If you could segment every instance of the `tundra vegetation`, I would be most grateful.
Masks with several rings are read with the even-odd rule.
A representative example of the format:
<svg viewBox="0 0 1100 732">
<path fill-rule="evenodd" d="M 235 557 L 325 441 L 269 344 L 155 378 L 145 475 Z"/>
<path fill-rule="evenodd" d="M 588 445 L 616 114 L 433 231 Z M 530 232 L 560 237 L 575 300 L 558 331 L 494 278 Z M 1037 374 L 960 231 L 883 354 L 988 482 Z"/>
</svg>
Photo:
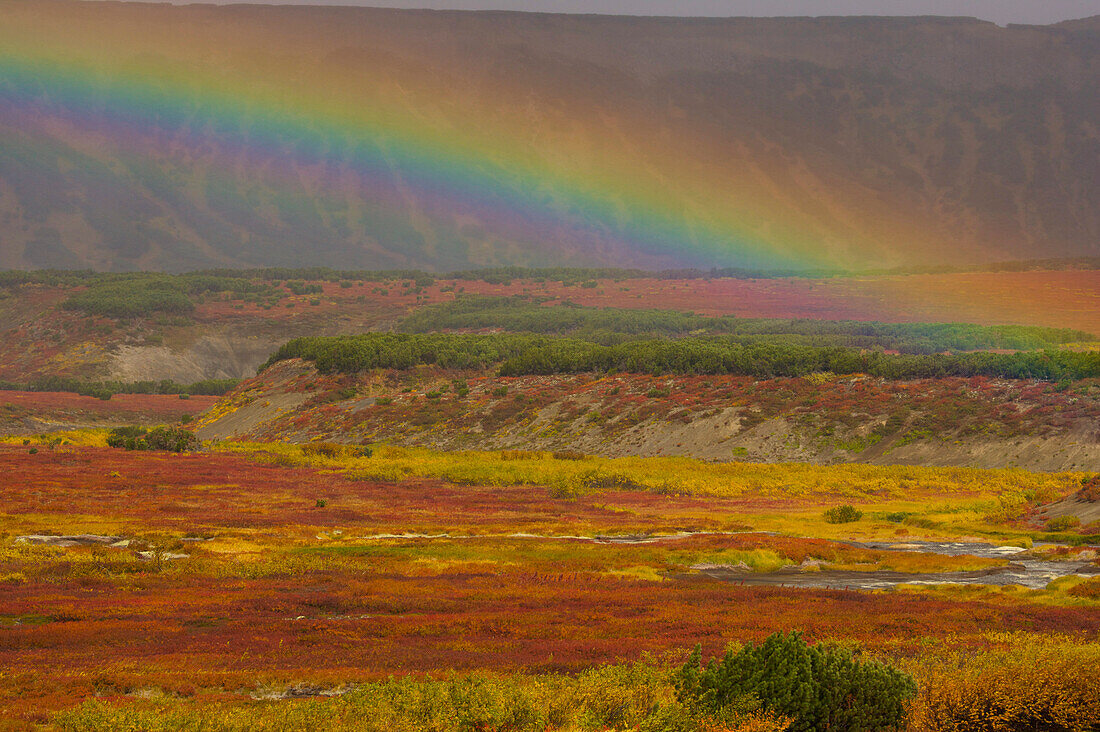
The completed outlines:
<svg viewBox="0 0 1100 732">
<path fill-rule="evenodd" d="M 477 441 L 548 406 L 612 433 L 650 420 L 680 424 L 737 407 L 744 429 L 779 415 L 846 449 L 989 434 L 1025 440 L 1096 423 L 1100 369 L 1089 332 L 1041 327 L 794 320 L 635 309 L 633 287 L 704 286 L 706 274 L 563 270 L 496 270 L 445 278 L 425 274 L 274 270 L 183 275 L 40 273 L 0 277 L 0 287 L 47 300 L 74 333 L 114 327 L 147 339 L 158 318 L 171 331 L 234 316 L 294 319 L 305 308 L 330 315 L 360 308 L 391 318 L 397 332 L 289 341 L 254 381 L 185 387 L 169 382 L 130 384 L 65 372 L 1 394 L 7 435 L 0 440 L 4 506 L 0 514 L 0 713 L 6 728 L 189 730 L 318 729 L 475 731 L 562 730 L 765 732 L 836 729 L 970 732 L 1094 730 L 1100 714 L 1100 571 L 1095 552 L 1100 479 L 1092 468 L 1054 472 L 899 465 L 770 463 L 589 454 L 568 444 L 554 449 L 491 449 Z M 301 404 L 247 439 L 199 442 L 193 432 L 272 398 L 271 379 L 282 374 Z M 1031 560 L 1070 570 L 1036 585 L 932 582 L 946 578 L 1005 576 Z M 398 429 L 428 434 L 450 428 L 476 436 L 464 450 L 394 444 Z M 1003 551 L 937 553 L 921 542 L 985 542 Z M 70 394 L 87 383 L 117 395 L 108 402 Z M 35 434 L 27 425 L 49 417 L 67 429 Z"/>
<path fill-rule="evenodd" d="M 402 321 L 399 329 L 412 333 L 493 329 L 516 332 L 563 335 L 607 345 L 645 337 L 683 337 L 693 335 L 727 336 L 743 346 L 755 343 L 895 350 L 901 353 L 924 354 L 995 349 L 1036 350 L 1092 340 L 1092 334 L 1077 330 L 1013 325 L 986 326 L 964 323 L 883 323 L 879 322 L 735 317 L 731 316 L 710 317 L 674 310 L 583 307 L 568 300 L 549 308 L 541 299 L 530 296 L 501 297 L 462 295 L 452 301 L 422 307 Z"/>
<path fill-rule="evenodd" d="M 849 348 L 757 343 L 745 345 L 724 337 L 633 340 L 609 346 L 573 338 L 517 334 L 472 335 L 458 334 L 398 334 L 376 333 L 355 336 L 309 337 L 292 340 L 275 352 L 266 365 L 295 357 L 312 362 L 323 372 L 355 373 L 373 369 L 406 369 L 424 364 L 453 369 L 496 367 L 500 376 L 597 372 L 748 375 L 760 377 L 802 376 L 815 373 L 864 374 L 882 378 L 904 380 L 927 378 L 985 376 L 1011 379 L 1076 380 L 1100 377 L 1100 352 L 1056 351 L 1034 351 L 1006 354 L 981 351 L 955 354 L 899 355 Z"/>
<path fill-rule="evenodd" d="M 154 381 L 124 382 L 111 380 L 107 381 L 92 381 L 70 377 L 55 376 L 40 377 L 28 383 L 19 383 L 0 381 L 0 391 L 64 392 L 94 397 L 107 400 L 118 394 L 196 395 L 209 396 L 223 396 L 232 390 L 241 380 L 237 379 L 208 379 L 188 384 L 179 384 L 169 379 Z"/>
<path fill-rule="evenodd" d="M 1072 574 L 1044 588 L 914 584 L 867 592 L 757 585 L 709 579 L 693 566 L 742 567 L 742 578 L 784 571 L 902 572 L 918 581 L 929 572 L 995 571 L 1014 560 L 865 547 L 849 540 L 900 543 L 967 536 L 1020 547 L 1057 561 L 1074 559 L 1090 537 L 1081 526 L 1052 535 L 1032 519 L 1035 507 L 1092 490 L 1095 474 L 901 467 L 722 464 L 675 458 L 605 459 L 566 452 L 444 452 L 379 445 L 223 443 L 186 453 L 108 448 L 106 430 L 52 439 L 10 440 L 0 451 L 0 470 L 7 476 L 0 542 L 2 713 L 16 727 L 179 729 L 752 730 L 824 729 L 842 719 L 849 729 L 978 730 L 1022 729 L 1088 730 L 1100 709 L 1097 579 Z M 853 522 L 829 523 L 825 511 L 846 504 L 863 515 Z M 114 544 L 24 539 L 51 534 L 57 537 L 104 536 Z M 814 694 L 778 685 L 793 668 Z M 1040 543 L 1052 539 L 1067 549 L 1051 553 Z"/>
<path fill-rule="evenodd" d="M 1034 262 L 994 271 L 823 277 L 826 273 L 774 273 L 673 271 L 657 273 L 607 269 L 501 269 L 432 274 L 410 270 L 381 272 L 308 269 L 213 270 L 176 275 L 153 273 L 101 273 L 68 271 L 0 272 L 0 320 L 7 324 L 0 345 L 0 380 L 26 385 L 43 378 L 71 378 L 84 383 L 129 382 L 132 378 L 110 356 L 121 347 L 159 347 L 178 353 L 204 337 L 266 337 L 273 345 L 299 335 L 328 335 L 396 328 L 409 331 L 501 329 L 562 336 L 606 346 L 659 337 L 707 337 L 747 347 L 761 344 L 879 350 L 919 356 L 987 349 L 1022 351 L 1088 348 L 1100 328 L 1094 271 L 1087 262 Z M 254 364 L 224 372 L 224 363 L 204 365 L 206 372 L 180 371 L 176 380 L 245 375 Z M 653 302 L 664 303 L 666 310 L 651 310 Z"/>
<path fill-rule="evenodd" d="M 122 427 L 111 430 L 106 439 L 106 444 L 110 447 L 123 448 L 129 450 L 159 450 L 179 453 L 196 449 L 199 445 L 199 441 L 192 431 L 180 427 L 168 426 L 159 426 L 150 430 L 140 427 Z"/>
</svg>

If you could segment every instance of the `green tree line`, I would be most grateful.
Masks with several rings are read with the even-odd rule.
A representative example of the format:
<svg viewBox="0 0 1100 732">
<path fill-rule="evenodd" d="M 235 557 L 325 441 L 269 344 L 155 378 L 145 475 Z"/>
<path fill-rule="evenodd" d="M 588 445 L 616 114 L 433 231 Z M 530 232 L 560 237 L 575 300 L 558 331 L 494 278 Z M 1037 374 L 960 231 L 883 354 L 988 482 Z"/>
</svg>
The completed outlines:
<svg viewBox="0 0 1100 732">
<path fill-rule="evenodd" d="M 197 395 L 220 396 L 229 392 L 239 383 L 239 379 L 208 379 L 184 385 L 171 380 L 129 382 L 111 381 L 92 381 L 70 377 L 52 375 L 39 377 L 28 383 L 0 381 L 0 390 L 11 391 L 66 392 L 105 399 L 109 399 L 115 394 L 132 394 Z"/>
<path fill-rule="evenodd" d="M 513 332 L 565 335 L 609 345 L 644 336 L 731 335 L 744 345 L 766 342 L 775 344 L 869 349 L 878 348 L 914 354 L 991 349 L 1036 350 L 1069 343 L 1093 340 L 1095 336 L 1079 330 L 1012 325 L 986 326 L 962 323 L 897 323 L 721 317 L 710 317 L 670 310 L 581 307 L 568 302 L 550 307 L 526 298 L 471 296 L 421 308 L 403 320 L 398 328 L 404 332 L 423 333 L 444 330 L 495 328 Z"/>
<path fill-rule="evenodd" d="M 842 374 L 862 373 L 889 379 L 984 376 L 1015 379 L 1066 380 L 1100 377 L 1100 353 L 1048 350 L 1006 354 L 983 352 L 951 354 L 894 355 L 876 351 L 837 347 L 819 347 L 761 343 L 744 345 L 726 337 L 687 337 L 673 340 L 649 339 L 606 345 L 573 338 L 507 333 L 490 335 L 373 333 L 364 335 L 298 338 L 282 346 L 264 366 L 292 357 L 311 361 L 323 372 L 353 373 L 376 368 L 407 369 L 423 364 L 458 369 L 495 367 L 501 376 L 618 371 L 636 373 L 717 374 L 749 375 L 763 378 L 800 376 L 818 372 Z"/>
<path fill-rule="evenodd" d="M 517 266 L 470 269 L 443 273 L 414 269 L 370 270 L 340 270 L 324 267 L 273 267 L 242 269 L 210 269 L 174 274 L 142 272 L 107 273 L 90 270 L 0 270 L 0 288 L 23 284 L 42 284 L 52 286 L 95 285 L 120 278 L 143 277 L 182 278 L 209 277 L 250 281 L 270 285 L 277 281 L 294 280 L 337 282 L 343 280 L 382 282 L 398 280 L 415 280 L 422 287 L 437 279 L 503 282 L 520 279 L 577 282 L 593 280 L 736 278 L 777 278 L 790 277 L 817 278 L 851 275 L 893 275 L 960 272 L 1013 272 L 1037 270 L 1100 269 L 1100 257 L 1078 257 L 1023 260 L 964 266 L 936 266 L 850 271 L 834 269 L 794 270 L 758 270 L 741 268 L 681 269 L 650 270 L 604 267 L 529 267 Z"/>
</svg>

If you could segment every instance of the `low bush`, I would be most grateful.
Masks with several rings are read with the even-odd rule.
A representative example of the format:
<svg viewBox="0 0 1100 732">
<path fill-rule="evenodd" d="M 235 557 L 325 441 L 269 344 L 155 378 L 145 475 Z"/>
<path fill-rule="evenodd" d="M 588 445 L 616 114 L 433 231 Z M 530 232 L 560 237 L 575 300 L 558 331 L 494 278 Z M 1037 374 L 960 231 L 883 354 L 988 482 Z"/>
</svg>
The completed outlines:
<svg viewBox="0 0 1100 732">
<path fill-rule="evenodd" d="M 377 368 L 407 370 L 424 364 L 456 369 L 496 367 L 500 377 L 613 371 L 658 374 L 730 374 L 762 377 L 803 376 L 825 371 L 843 375 L 861 373 L 888 379 L 988 376 L 1000 378 L 1054 380 L 1100 377 L 1100 352 L 1034 351 L 1005 354 L 978 352 L 956 354 L 896 355 L 854 348 L 822 347 L 765 342 L 742 344 L 735 339 L 721 336 L 629 340 L 607 345 L 575 338 L 509 333 L 482 335 L 436 333 L 424 334 L 371 333 L 362 335 L 300 338 L 290 341 L 273 354 L 261 370 L 281 360 L 299 358 L 311 361 L 324 373 L 354 373 Z"/>
<path fill-rule="evenodd" d="M 107 438 L 107 444 L 111 447 L 129 450 L 160 450 L 174 452 L 182 452 L 193 451 L 200 447 L 200 442 L 193 432 L 179 427 L 163 426 L 148 430 L 140 427 L 131 426 L 112 429 Z"/>
<path fill-rule="evenodd" d="M 371 457 L 372 451 L 369 447 L 325 442 L 303 444 L 301 449 L 304 456 L 317 456 L 334 459 L 365 457 Z"/>
<path fill-rule="evenodd" d="M 863 519 L 863 513 L 850 505 L 846 504 L 827 509 L 824 513 L 824 519 L 826 523 L 835 524 L 851 523 Z"/>
<path fill-rule="evenodd" d="M 1077 500 L 1089 502 L 1100 502 L 1100 474 L 1087 477 L 1082 479 L 1082 487 L 1076 495 Z"/>
<path fill-rule="evenodd" d="M 1052 532 L 1057 532 L 1064 531 L 1079 527 L 1082 523 L 1077 516 L 1067 515 L 1052 518 L 1046 522 L 1046 530 Z"/>
<path fill-rule="evenodd" d="M 196 382 L 189 385 L 179 384 L 171 380 L 128 382 L 110 381 L 98 382 L 56 375 L 39 376 L 30 383 L 0 382 L 0 390 L 46 392 L 68 392 L 108 400 L 115 394 L 154 394 L 169 395 L 178 394 L 182 398 L 187 398 L 191 395 L 218 396 L 226 395 L 241 381 L 237 379 L 212 379 Z"/>
<path fill-rule="evenodd" d="M 63 304 L 64 309 L 81 311 L 88 314 L 116 318 L 146 317 L 154 313 L 187 314 L 194 310 L 194 305 L 184 290 L 182 283 L 169 277 L 135 279 L 117 282 L 110 281 L 93 284 L 85 290 L 72 295 Z"/>
<path fill-rule="evenodd" d="M 1093 577 L 1082 582 L 1074 586 L 1067 590 L 1067 594 L 1077 597 L 1094 600 L 1100 600 L 1100 577 Z"/>
<path fill-rule="evenodd" d="M 941 658 L 926 658 L 909 664 L 918 679 L 921 691 L 910 711 L 909 729 L 919 732 L 1015 732 L 1021 730 L 1040 730 L 1044 732 L 1091 732 L 1100 718 L 1100 645 L 1071 643 L 1063 639 L 1026 638 L 1015 635 L 1005 638 L 1007 647 L 978 653 L 964 652 Z"/>
<path fill-rule="evenodd" d="M 128 426 L 112 429 L 106 439 L 107 445 L 114 448 L 121 448 L 129 450 L 146 449 L 139 446 L 138 442 L 143 439 L 147 431 L 145 428 L 134 426 Z"/>
<path fill-rule="evenodd" d="M 905 720 L 907 701 L 916 694 L 917 688 L 912 678 L 901 670 L 875 660 L 860 660 L 850 651 L 834 646 L 809 646 L 797 632 L 773 634 L 759 646 L 750 644 L 736 651 L 731 648 L 720 660 L 713 659 L 703 666 L 699 647 L 680 670 L 677 682 L 678 695 L 685 704 L 708 714 L 718 714 L 731 705 L 743 704 L 746 698 L 756 698 L 767 711 L 793 718 L 790 732 L 807 732 L 823 730 L 844 730 L 848 732 L 867 732 L 898 729 Z"/>
</svg>

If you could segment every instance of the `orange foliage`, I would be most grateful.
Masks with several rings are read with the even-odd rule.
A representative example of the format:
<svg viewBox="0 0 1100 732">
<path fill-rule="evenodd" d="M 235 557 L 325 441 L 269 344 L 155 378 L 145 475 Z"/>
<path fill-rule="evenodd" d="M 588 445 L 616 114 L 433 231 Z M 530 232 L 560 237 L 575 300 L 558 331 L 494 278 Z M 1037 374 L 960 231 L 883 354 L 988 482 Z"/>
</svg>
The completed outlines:
<svg viewBox="0 0 1100 732">
<path fill-rule="evenodd" d="M 22 449 L 0 448 L 8 526 L 78 532 L 105 525 L 127 536 L 153 531 L 216 537 L 183 545 L 190 558 L 165 562 L 161 568 L 113 548 L 35 549 L 5 542 L 0 577 L 8 577 L 0 594 L 0 714 L 45 723 L 48 713 L 95 694 L 111 698 L 150 688 L 205 698 L 277 680 L 339 684 L 398 674 L 468 670 L 573 671 L 600 663 L 689 648 L 701 641 L 707 654 L 719 653 L 730 640 L 760 640 L 775 631 L 802 628 L 810 638 L 850 638 L 895 654 L 919 653 L 925 637 L 977 644 L 989 628 L 1095 636 L 1100 614 L 1095 607 L 1012 606 L 901 593 L 869 593 L 737 586 L 708 580 L 642 580 L 594 570 L 578 542 L 575 560 L 529 550 L 508 537 L 429 544 L 412 538 L 370 543 L 318 543 L 319 534 L 352 536 L 433 526 L 460 534 L 538 529 L 555 533 L 617 531 L 730 509 L 731 503 L 623 491 L 558 501 L 539 488 L 487 488 L 418 481 L 396 484 L 351 480 L 321 471 L 263 465 L 228 454 L 169 455 L 90 448 L 28 454 Z M 767 548 L 794 558 L 839 551 L 835 543 L 758 535 L 700 536 L 667 542 L 667 552 Z M 460 547 L 476 540 L 499 552 L 491 561 L 466 561 Z M 652 551 L 644 547 L 606 548 L 620 553 Z"/>
</svg>

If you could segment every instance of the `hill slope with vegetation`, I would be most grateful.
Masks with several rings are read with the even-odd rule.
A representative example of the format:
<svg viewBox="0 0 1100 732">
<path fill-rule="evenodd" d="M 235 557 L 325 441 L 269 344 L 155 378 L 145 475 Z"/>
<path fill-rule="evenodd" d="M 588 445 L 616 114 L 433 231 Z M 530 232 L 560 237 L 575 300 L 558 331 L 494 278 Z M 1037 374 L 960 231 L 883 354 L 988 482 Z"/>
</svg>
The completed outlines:
<svg viewBox="0 0 1100 732">
<path fill-rule="evenodd" d="M 1058 382 L 993 378 L 983 376 L 900 379 L 818 372 L 785 377 L 632 373 L 591 373 L 509 376 L 478 368 L 451 369 L 425 365 L 323 374 L 307 361 L 282 359 L 239 387 L 201 418 L 197 432 L 205 438 L 303 442 L 318 440 L 359 444 L 383 441 L 445 449 L 539 449 L 575 454 L 630 455 L 686 455 L 715 460 L 787 461 L 1028 467 L 1041 470 L 1100 469 L 1100 380 L 1095 378 Z"/>
<path fill-rule="evenodd" d="M 414 332 L 296 339 L 276 350 L 257 378 L 244 384 L 206 416 L 199 429 L 204 436 L 263 440 L 369 442 L 382 440 L 450 449 L 493 447 L 611 455 L 687 455 L 717 460 L 903 463 L 1071 469 L 1100 467 L 1100 351 L 1057 349 L 1089 334 L 1036 328 L 718 318 L 666 311 L 587 308 L 567 303 L 549 307 L 532 299 L 465 297 L 419 309 L 396 325 L 399 330 L 426 331 L 434 327 L 497 332 L 466 333 Z M 988 347 L 1048 346 L 1041 351 L 950 350 L 959 346 Z"/>
<path fill-rule="evenodd" d="M 567 336 L 605 345 L 643 337 L 713 336 L 746 345 L 831 346 L 921 354 L 979 349 L 1010 350 L 1081 347 L 1100 332 L 1100 270 L 1051 270 L 1049 263 L 1023 263 L 1010 271 L 821 278 L 763 277 L 760 273 L 567 269 L 525 270 L 516 268 L 460 272 L 443 277 L 416 271 L 338 271 L 321 269 L 224 270 L 176 275 L 145 273 L 109 274 L 64 271 L 0 272 L 0 381 L 29 387 L 39 381 L 59 378 L 94 383 L 176 382 L 184 385 L 206 380 L 249 377 L 282 345 L 293 338 L 396 330 L 523 331 Z"/>
</svg>

